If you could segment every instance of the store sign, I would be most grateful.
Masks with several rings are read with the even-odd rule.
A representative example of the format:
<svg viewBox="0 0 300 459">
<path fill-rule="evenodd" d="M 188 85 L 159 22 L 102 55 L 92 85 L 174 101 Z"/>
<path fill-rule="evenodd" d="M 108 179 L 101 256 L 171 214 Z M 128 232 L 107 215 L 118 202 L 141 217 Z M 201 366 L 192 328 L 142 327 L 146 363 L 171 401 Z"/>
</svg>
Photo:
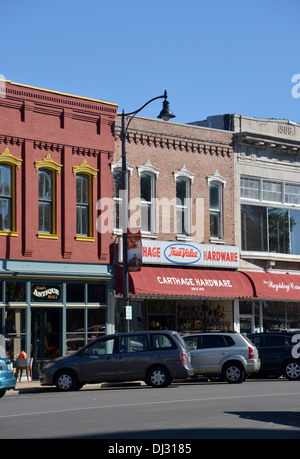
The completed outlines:
<svg viewBox="0 0 300 459">
<path fill-rule="evenodd" d="M 58 302 L 56 301 L 61 301 L 61 285 L 59 284 L 52 285 L 48 284 L 32 284 L 32 301 L 44 302 L 45 301 L 53 301 Z"/>
<path fill-rule="evenodd" d="M 239 248 L 235 246 L 189 243 L 183 243 L 167 241 L 154 241 L 146 239 L 142 239 L 142 247 L 143 251 L 142 256 L 142 264 L 178 265 L 186 266 L 187 265 L 207 267 L 226 268 L 239 268 Z M 122 262 L 122 256 L 121 243 L 119 249 L 119 261 Z"/>
</svg>

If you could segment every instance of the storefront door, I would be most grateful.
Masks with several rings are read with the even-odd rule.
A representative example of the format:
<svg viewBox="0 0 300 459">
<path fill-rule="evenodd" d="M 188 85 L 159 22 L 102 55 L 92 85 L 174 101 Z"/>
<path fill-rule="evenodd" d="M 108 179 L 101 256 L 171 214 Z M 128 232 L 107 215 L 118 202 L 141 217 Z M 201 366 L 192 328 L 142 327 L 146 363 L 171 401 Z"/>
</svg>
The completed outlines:
<svg viewBox="0 0 300 459">
<path fill-rule="evenodd" d="M 32 356 L 34 360 L 34 373 L 38 373 L 45 362 L 62 354 L 61 344 L 62 332 L 62 309 L 53 307 L 45 308 L 36 308 L 32 307 L 31 312 L 31 336 Z"/>
</svg>

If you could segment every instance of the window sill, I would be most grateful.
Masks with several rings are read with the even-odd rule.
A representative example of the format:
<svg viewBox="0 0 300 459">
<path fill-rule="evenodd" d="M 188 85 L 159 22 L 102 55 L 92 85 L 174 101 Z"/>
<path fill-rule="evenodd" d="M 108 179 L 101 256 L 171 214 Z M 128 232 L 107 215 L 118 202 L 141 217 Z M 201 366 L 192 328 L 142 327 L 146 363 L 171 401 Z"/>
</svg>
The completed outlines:
<svg viewBox="0 0 300 459">
<path fill-rule="evenodd" d="M 39 233 L 37 235 L 38 238 L 45 239 L 58 239 L 59 236 L 55 234 Z"/>
<path fill-rule="evenodd" d="M 0 236 L 5 236 L 16 237 L 20 234 L 18 232 L 12 231 L 0 231 Z"/>
<path fill-rule="evenodd" d="M 75 240 L 79 241 L 88 242 L 93 242 L 95 241 L 95 237 L 83 236 L 77 236 L 76 235 Z"/>
</svg>

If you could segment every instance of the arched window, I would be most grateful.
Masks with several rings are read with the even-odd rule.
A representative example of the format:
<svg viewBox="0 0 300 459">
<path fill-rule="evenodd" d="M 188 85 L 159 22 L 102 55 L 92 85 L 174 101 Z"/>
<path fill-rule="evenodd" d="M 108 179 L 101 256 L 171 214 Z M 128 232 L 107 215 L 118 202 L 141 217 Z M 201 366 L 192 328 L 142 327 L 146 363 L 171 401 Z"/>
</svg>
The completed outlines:
<svg viewBox="0 0 300 459">
<path fill-rule="evenodd" d="M 176 231 L 178 236 L 191 236 L 191 185 L 194 179 L 194 174 L 188 171 L 184 164 L 179 171 L 173 172 L 174 178 L 176 185 Z"/>
<path fill-rule="evenodd" d="M 226 179 L 219 174 L 218 170 L 211 176 L 207 177 L 209 186 L 209 198 L 210 220 L 210 237 L 213 239 L 223 239 L 224 235 L 223 226 L 223 191 L 226 185 Z"/>
</svg>

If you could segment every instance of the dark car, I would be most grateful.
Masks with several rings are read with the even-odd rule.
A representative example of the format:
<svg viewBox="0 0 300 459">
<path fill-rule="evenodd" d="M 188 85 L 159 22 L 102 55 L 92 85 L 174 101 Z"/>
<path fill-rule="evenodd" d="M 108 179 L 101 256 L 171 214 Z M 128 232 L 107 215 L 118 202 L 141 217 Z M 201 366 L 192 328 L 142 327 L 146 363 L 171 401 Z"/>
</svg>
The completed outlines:
<svg viewBox="0 0 300 459">
<path fill-rule="evenodd" d="M 193 375 L 193 369 L 190 363 L 190 356 L 180 335 L 175 331 L 163 330 L 165 331 L 144 331 L 107 335 L 95 340 L 72 355 L 67 357 L 56 358 L 44 366 L 40 374 L 40 385 L 55 385 L 59 390 L 64 391 L 79 389 L 85 384 L 94 383 L 142 380 L 153 387 L 167 387 L 174 378 L 183 379 Z"/>
<path fill-rule="evenodd" d="M 289 380 L 300 380 L 300 360 L 297 353 L 298 348 L 297 343 L 300 338 L 300 330 L 298 333 L 292 332 L 268 332 L 251 334 L 247 336 L 256 346 L 258 350 L 261 362 L 261 366 L 257 376 L 264 377 L 264 376 L 273 377 L 285 376 Z"/>
</svg>

